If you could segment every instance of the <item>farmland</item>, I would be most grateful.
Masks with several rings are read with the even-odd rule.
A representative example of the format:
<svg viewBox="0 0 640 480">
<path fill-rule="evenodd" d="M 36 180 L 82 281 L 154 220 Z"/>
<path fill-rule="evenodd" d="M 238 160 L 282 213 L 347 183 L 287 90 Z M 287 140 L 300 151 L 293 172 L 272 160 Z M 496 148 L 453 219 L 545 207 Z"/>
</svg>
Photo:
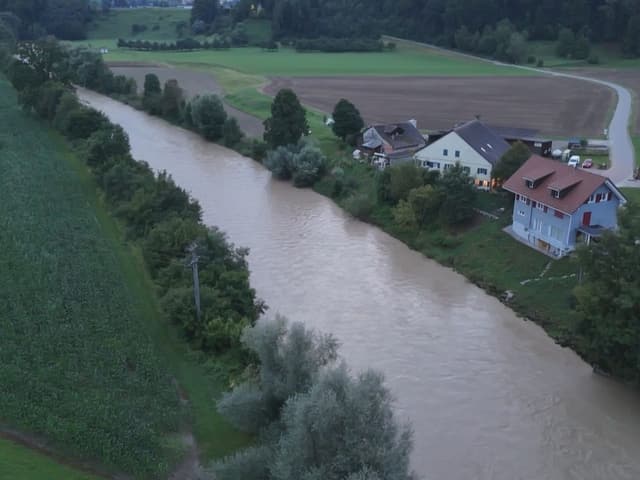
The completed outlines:
<svg viewBox="0 0 640 480">
<path fill-rule="evenodd" d="M 564 135 L 599 136 L 607 125 L 607 111 L 614 106 L 615 97 L 612 91 L 599 85 L 567 79 L 540 76 L 521 78 L 499 77 L 485 77 L 473 79 L 449 77 L 442 78 L 404 77 L 330 77 L 277 78 L 266 88 L 266 92 L 273 95 L 282 87 L 293 88 L 304 103 L 326 112 L 331 112 L 336 102 L 341 98 L 346 98 L 355 103 L 368 123 L 380 123 L 404 121 L 415 117 L 421 129 L 445 129 L 478 115 L 488 124 L 503 126 L 515 126 L 537 130 L 546 135 Z"/>
<path fill-rule="evenodd" d="M 70 164 L 70 154 L 56 137 L 49 134 L 34 120 L 24 115 L 16 105 L 14 92 L 4 80 L 0 82 L 0 101 L 2 161 L 0 216 L 2 220 L 0 289 L 6 293 L 0 371 L 0 381 L 5 391 L 0 398 L 1 419 L 13 427 L 46 439 L 64 454 L 73 452 L 76 457 L 96 461 L 107 468 L 145 475 L 167 471 L 180 453 L 167 445 L 169 435 L 177 431 L 182 418 L 177 393 L 166 368 L 141 323 L 142 307 L 126 283 L 121 266 L 125 260 L 116 239 L 108 235 L 105 214 L 97 207 L 92 188 Z"/>
</svg>

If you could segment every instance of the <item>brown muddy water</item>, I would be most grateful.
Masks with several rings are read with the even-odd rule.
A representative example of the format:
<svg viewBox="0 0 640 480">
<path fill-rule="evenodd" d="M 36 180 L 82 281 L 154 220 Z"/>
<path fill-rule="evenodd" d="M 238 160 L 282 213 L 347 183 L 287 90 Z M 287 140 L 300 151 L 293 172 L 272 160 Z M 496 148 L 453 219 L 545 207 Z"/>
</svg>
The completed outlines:
<svg viewBox="0 0 640 480">
<path fill-rule="evenodd" d="M 416 433 L 412 465 L 421 478 L 443 480 L 566 480 L 640 479 L 640 394 L 596 374 L 570 350 L 559 347 L 538 327 L 515 316 L 513 312 L 459 275 L 427 259 L 376 228 L 351 218 L 325 197 L 274 180 L 262 166 L 227 149 L 201 140 L 195 135 L 93 92 L 79 91 L 80 97 L 129 132 L 134 158 L 147 161 L 154 169 L 167 171 L 202 204 L 206 223 L 223 228 L 234 243 L 251 248 L 249 260 L 253 285 L 270 306 L 270 315 L 278 312 L 320 330 L 334 333 L 342 344 L 341 352 L 354 371 L 371 367 L 383 371 L 397 399 L 397 416 L 411 423 Z"/>
</svg>

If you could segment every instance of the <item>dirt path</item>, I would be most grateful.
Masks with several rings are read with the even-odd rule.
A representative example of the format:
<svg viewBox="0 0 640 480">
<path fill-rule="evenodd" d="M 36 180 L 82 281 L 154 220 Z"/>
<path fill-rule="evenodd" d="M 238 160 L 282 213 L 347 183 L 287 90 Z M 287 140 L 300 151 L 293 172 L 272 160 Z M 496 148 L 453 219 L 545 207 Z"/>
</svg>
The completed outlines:
<svg viewBox="0 0 640 480">
<path fill-rule="evenodd" d="M 224 99 L 224 92 L 213 76 L 205 72 L 196 71 L 183 68 L 178 68 L 168 65 L 145 63 L 112 62 L 109 66 L 115 75 L 124 75 L 135 79 L 140 92 L 144 84 L 144 78 L 147 73 L 155 73 L 162 84 L 170 79 L 176 79 L 188 98 L 201 94 L 215 94 Z M 225 109 L 230 116 L 236 117 L 241 128 L 247 136 L 261 139 L 264 131 L 262 120 L 239 110 L 224 102 Z"/>
</svg>

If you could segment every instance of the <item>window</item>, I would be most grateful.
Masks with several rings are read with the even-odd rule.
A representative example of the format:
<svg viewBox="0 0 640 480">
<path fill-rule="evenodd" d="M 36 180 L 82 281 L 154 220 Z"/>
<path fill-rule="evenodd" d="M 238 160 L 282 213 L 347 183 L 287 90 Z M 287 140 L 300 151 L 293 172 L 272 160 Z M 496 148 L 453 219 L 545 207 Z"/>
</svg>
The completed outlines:
<svg viewBox="0 0 640 480">
<path fill-rule="evenodd" d="M 532 208 L 536 208 L 537 207 L 537 203 L 536 201 L 532 201 Z"/>
<path fill-rule="evenodd" d="M 521 195 L 517 194 L 515 196 L 516 201 L 519 201 L 520 200 L 520 196 Z"/>
<path fill-rule="evenodd" d="M 482 175 L 486 175 L 488 174 L 488 170 L 485 168 L 477 168 L 477 174 Z"/>
<path fill-rule="evenodd" d="M 521 216 L 525 216 L 525 211 L 523 210 L 519 210 L 518 213 Z"/>
<path fill-rule="evenodd" d="M 428 161 L 426 162 L 426 166 L 428 166 L 430 168 L 440 169 L 440 164 L 439 162 L 435 162 Z"/>
<path fill-rule="evenodd" d="M 588 200 L 588 203 L 594 203 L 595 199 L 595 197 L 592 193 L 592 196 L 591 194 Z"/>
<path fill-rule="evenodd" d="M 613 196 L 612 192 L 608 192 L 607 197 L 607 201 L 611 201 L 612 200 L 612 196 Z"/>
<path fill-rule="evenodd" d="M 535 185 L 533 181 L 530 180 L 526 180 L 526 185 L 529 189 L 533 189 Z"/>
<path fill-rule="evenodd" d="M 536 206 L 538 210 L 544 210 L 546 213 L 546 207 L 542 204 L 538 202 Z"/>
<path fill-rule="evenodd" d="M 555 198 L 560 198 L 560 191 L 558 190 L 551 190 L 551 195 Z"/>
<path fill-rule="evenodd" d="M 455 152 L 455 158 L 460 158 L 460 152 L 461 151 L 457 150 Z"/>
<path fill-rule="evenodd" d="M 542 232 L 543 228 L 543 223 L 541 219 L 534 219 L 533 222 L 532 229 L 538 232 Z"/>
<path fill-rule="evenodd" d="M 443 152 L 443 156 L 448 156 L 448 149 L 444 149 Z"/>
<path fill-rule="evenodd" d="M 562 240 L 562 230 L 558 227 L 552 225 L 549 229 L 549 236 L 554 239 L 558 240 Z"/>
<path fill-rule="evenodd" d="M 598 203 L 602 200 L 602 194 L 598 193 L 596 196 L 595 202 Z"/>
<path fill-rule="evenodd" d="M 451 164 L 445 164 L 444 166 L 444 170 L 448 170 L 452 168 L 454 166 Z"/>
<path fill-rule="evenodd" d="M 554 216 L 558 218 L 564 218 L 564 214 L 561 212 L 557 210 L 554 211 Z"/>
<path fill-rule="evenodd" d="M 529 198 L 526 198 L 526 205 L 529 206 L 531 202 Z"/>
<path fill-rule="evenodd" d="M 470 168 L 468 167 L 463 167 L 464 174 L 465 172 L 468 176 L 470 173 Z"/>
<path fill-rule="evenodd" d="M 545 214 L 546 213 L 548 212 L 548 207 L 546 206 L 545 205 L 543 209 Z"/>
</svg>

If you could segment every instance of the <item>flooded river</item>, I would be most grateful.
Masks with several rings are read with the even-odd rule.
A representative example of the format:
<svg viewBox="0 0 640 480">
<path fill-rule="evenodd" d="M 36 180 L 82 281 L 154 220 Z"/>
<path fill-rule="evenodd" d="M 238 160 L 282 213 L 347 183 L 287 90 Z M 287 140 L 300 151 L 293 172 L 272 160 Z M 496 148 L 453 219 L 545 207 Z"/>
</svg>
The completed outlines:
<svg viewBox="0 0 640 480">
<path fill-rule="evenodd" d="M 443 480 L 640 479 L 640 395 L 597 375 L 571 351 L 555 345 L 538 326 L 517 318 L 511 311 L 455 273 L 417 254 L 376 228 L 352 219 L 327 199 L 308 190 L 298 190 L 285 183 L 272 180 L 270 174 L 257 163 L 100 95 L 82 91 L 81 98 L 104 112 L 129 133 L 134 157 L 148 162 L 154 169 L 165 169 L 203 205 L 205 223 L 220 226 L 236 244 L 249 247 L 252 283 L 273 313 L 278 312 L 323 331 L 334 333 L 342 343 L 341 352 L 354 370 L 372 367 L 383 371 L 397 399 L 398 417 L 411 422 L 415 431 L 414 468 L 421 478 Z"/>
</svg>

